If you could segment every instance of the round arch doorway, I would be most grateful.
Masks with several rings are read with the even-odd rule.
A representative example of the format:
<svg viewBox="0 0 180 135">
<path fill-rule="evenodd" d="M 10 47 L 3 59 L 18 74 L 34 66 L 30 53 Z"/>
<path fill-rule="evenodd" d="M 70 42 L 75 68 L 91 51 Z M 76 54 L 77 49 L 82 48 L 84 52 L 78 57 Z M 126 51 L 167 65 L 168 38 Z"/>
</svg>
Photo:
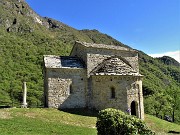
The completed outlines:
<svg viewBox="0 0 180 135">
<path fill-rule="evenodd" d="M 131 115 L 137 116 L 137 103 L 134 101 L 132 101 L 131 104 Z"/>
</svg>

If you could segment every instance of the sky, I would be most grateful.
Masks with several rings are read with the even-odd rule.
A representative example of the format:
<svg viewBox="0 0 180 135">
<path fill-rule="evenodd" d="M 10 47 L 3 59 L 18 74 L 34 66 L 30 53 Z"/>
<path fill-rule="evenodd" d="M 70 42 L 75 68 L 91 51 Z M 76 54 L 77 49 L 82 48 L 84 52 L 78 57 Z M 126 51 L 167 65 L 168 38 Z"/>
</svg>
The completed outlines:
<svg viewBox="0 0 180 135">
<path fill-rule="evenodd" d="M 64 23 L 72 27 L 80 30 L 83 29 L 96 29 L 101 32 L 109 35 L 121 42 L 131 47 L 142 51 L 154 57 L 160 57 L 164 55 L 173 57 L 180 62 L 180 0 L 25 0 L 35 12 L 44 17 L 49 17 L 55 19 Z"/>
</svg>

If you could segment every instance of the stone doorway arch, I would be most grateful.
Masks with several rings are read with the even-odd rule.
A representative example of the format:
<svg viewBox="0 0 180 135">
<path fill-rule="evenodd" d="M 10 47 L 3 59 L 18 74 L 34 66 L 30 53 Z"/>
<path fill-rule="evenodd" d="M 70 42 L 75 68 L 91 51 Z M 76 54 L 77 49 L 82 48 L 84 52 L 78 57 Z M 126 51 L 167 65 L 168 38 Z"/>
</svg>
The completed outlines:
<svg viewBox="0 0 180 135">
<path fill-rule="evenodd" d="M 137 116 L 137 109 L 138 105 L 137 107 L 137 102 L 133 101 L 131 103 L 131 115 Z"/>
</svg>

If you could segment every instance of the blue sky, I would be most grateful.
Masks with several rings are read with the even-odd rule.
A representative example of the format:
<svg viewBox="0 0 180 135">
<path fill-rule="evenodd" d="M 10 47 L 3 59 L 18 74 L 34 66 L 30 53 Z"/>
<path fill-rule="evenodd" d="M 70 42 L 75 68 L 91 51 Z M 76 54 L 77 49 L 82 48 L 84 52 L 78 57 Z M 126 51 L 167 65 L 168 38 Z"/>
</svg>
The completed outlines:
<svg viewBox="0 0 180 135">
<path fill-rule="evenodd" d="M 141 50 L 150 55 L 155 56 L 168 55 L 173 57 L 180 61 L 180 0 L 52 0 L 26 0 L 27 3 L 40 15 L 44 17 L 46 16 L 60 21 L 64 23 L 77 29 L 96 29 L 103 33 L 105 33 L 109 35 L 123 43 L 128 45 L 136 49 Z"/>
</svg>

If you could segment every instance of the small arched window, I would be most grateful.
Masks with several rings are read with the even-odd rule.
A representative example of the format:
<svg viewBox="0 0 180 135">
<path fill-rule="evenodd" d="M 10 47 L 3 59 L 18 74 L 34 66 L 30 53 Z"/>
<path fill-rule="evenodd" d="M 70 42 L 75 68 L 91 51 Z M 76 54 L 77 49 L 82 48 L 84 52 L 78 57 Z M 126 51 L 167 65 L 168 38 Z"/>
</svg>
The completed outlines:
<svg viewBox="0 0 180 135">
<path fill-rule="evenodd" d="M 140 89 L 140 87 L 138 83 L 137 85 L 137 89 Z"/>
<path fill-rule="evenodd" d="M 69 94 L 72 94 L 73 90 L 72 89 L 72 84 L 70 84 L 69 89 Z"/>
<path fill-rule="evenodd" d="M 67 90 L 67 94 L 69 95 L 72 94 L 73 90 L 72 89 L 72 84 L 70 84 Z"/>
<path fill-rule="evenodd" d="M 116 94 L 115 93 L 115 88 L 113 87 L 111 87 L 111 98 L 114 99 Z"/>
</svg>

